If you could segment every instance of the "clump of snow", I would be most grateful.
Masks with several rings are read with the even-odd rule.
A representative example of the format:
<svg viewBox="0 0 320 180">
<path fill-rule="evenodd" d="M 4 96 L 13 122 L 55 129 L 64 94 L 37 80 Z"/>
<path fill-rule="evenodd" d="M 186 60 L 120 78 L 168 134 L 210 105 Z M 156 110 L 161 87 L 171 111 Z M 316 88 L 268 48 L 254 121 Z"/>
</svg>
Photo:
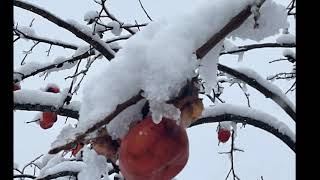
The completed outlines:
<svg viewBox="0 0 320 180">
<path fill-rule="evenodd" d="M 204 89 L 206 94 L 210 94 L 212 90 L 213 87 L 216 86 L 217 80 L 216 81 L 217 73 L 217 64 L 219 59 L 220 53 L 222 49 L 223 42 L 221 42 L 218 44 L 212 49 L 210 51 L 201 61 L 199 69 L 200 77 L 205 83 L 204 84 L 205 89 Z"/>
<path fill-rule="evenodd" d="M 295 52 L 289 49 L 285 49 L 284 51 L 283 49 L 283 56 L 286 57 L 291 57 L 295 59 L 296 59 L 296 55 Z"/>
<path fill-rule="evenodd" d="M 75 136 L 74 137 L 76 131 L 74 127 L 73 127 L 69 124 L 68 126 L 64 126 L 60 133 L 57 137 L 55 141 L 51 143 L 51 146 L 52 148 L 60 146 L 70 142 L 74 140 Z"/>
<path fill-rule="evenodd" d="M 86 146 L 83 150 L 83 162 L 87 165 L 83 168 L 82 168 L 78 175 L 78 179 L 81 180 L 92 180 L 101 179 L 101 175 L 108 176 L 107 172 L 106 174 L 107 166 L 106 159 L 104 156 L 100 155 L 97 154 L 94 150 L 90 149 L 87 147 Z"/>
<path fill-rule="evenodd" d="M 20 33 L 20 37 L 25 39 L 28 40 L 28 39 L 23 36 L 25 35 L 30 36 L 34 36 L 36 35 L 34 29 L 28 26 L 18 26 L 17 29 L 23 33 Z"/>
<path fill-rule="evenodd" d="M 296 38 L 295 35 L 289 34 L 283 34 L 279 36 L 276 40 L 277 43 L 282 44 L 292 44 L 296 42 Z"/>
<path fill-rule="evenodd" d="M 13 71 L 18 73 L 14 73 L 14 79 L 21 80 L 22 76 L 22 74 L 25 75 L 30 74 L 36 70 L 44 67 L 48 65 L 48 63 L 31 62 L 29 62 L 21 66 Z"/>
<path fill-rule="evenodd" d="M 57 94 L 53 93 L 39 91 L 37 90 L 32 90 L 22 89 L 18 91 L 15 91 L 14 94 L 14 101 L 15 103 L 26 104 L 35 104 L 48 105 L 52 106 L 57 107 L 60 105 L 60 100 L 61 94 Z"/>
<path fill-rule="evenodd" d="M 110 22 L 106 25 L 112 27 L 111 32 L 116 36 L 120 36 L 120 35 L 122 31 L 121 24 L 120 26 L 119 22 L 115 21 L 111 21 L 113 22 Z"/>
<path fill-rule="evenodd" d="M 152 113 L 152 119 L 154 123 L 159 124 L 161 121 L 163 117 L 169 118 L 170 119 L 177 120 L 180 118 L 180 114 L 181 114 L 180 110 L 174 106 L 174 105 L 161 102 L 162 103 L 160 103 L 156 101 L 149 101 L 150 110 Z"/>
<path fill-rule="evenodd" d="M 240 52 L 236 54 L 238 54 L 238 62 L 242 62 L 243 60 L 244 52 Z"/>
<path fill-rule="evenodd" d="M 274 117 L 267 113 L 265 113 L 259 110 L 242 106 L 233 105 L 233 104 L 224 103 L 222 104 L 218 104 L 211 108 L 207 108 L 203 111 L 202 116 L 202 118 L 207 117 L 212 117 L 221 115 L 226 114 L 231 114 L 239 116 L 251 118 L 265 123 L 271 126 L 276 129 L 281 133 L 288 136 L 289 137 L 295 142 L 296 139 L 295 134 L 286 124 L 280 121 Z"/>
<path fill-rule="evenodd" d="M 236 47 L 235 43 L 234 45 L 231 40 L 225 39 L 223 42 L 223 51 L 234 51 L 239 49 L 237 45 Z"/>
<path fill-rule="evenodd" d="M 236 37 L 246 40 L 244 39 L 249 39 L 257 41 L 260 41 L 267 37 L 274 35 L 280 32 L 280 29 L 289 27 L 289 23 L 287 20 L 287 14 L 286 7 L 275 2 L 271 0 L 266 0 L 259 9 L 260 15 L 257 21 L 259 27 L 255 28 L 254 27 L 255 22 L 254 20 L 254 16 L 253 14 L 237 29 L 231 33 L 231 36 L 234 40 Z"/>
<path fill-rule="evenodd" d="M 83 20 L 89 23 L 92 23 L 95 19 L 95 18 L 99 17 L 99 13 L 96 11 L 90 10 L 92 11 L 87 11 L 84 16 Z"/>
</svg>

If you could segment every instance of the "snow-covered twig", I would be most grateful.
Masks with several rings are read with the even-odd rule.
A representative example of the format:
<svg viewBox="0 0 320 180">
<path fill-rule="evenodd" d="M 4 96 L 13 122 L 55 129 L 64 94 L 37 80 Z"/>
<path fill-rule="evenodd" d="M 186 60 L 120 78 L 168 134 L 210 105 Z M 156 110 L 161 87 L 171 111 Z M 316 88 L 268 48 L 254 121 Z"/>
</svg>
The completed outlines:
<svg viewBox="0 0 320 180">
<path fill-rule="evenodd" d="M 108 59 L 110 59 L 114 58 L 114 53 L 111 49 L 107 48 L 105 43 L 101 41 L 98 41 L 94 38 L 75 26 L 65 21 L 51 13 L 41 8 L 24 1 L 18 0 L 14 0 L 13 4 L 15 5 L 13 6 L 19 7 L 37 14 L 43 17 L 61 27 L 69 31 L 81 39 L 85 41 L 91 45 L 96 49 L 103 55 Z"/>
<path fill-rule="evenodd" d="M 232 54 L 235 53 L 248 51 L 253 49 L 264 48 L 292 48 L 296 47 L 296 45 L 295 43 L 287 44 L 271 43 L 265 43 L 261 44 L 255 44 L 240 46 L 236 48 L 238 49 L 234 50 L 221 52 L 220 55 L 228 54 Z"/>
<path fill-rule="evenodd" d="M 201 59 L 214 47 L 230 33 L 239 27 L 240 27 L 241 24 L 244 23 L 247 18 L 252 14 L 251 7 L 252 6 L 247 6 L 247 7 L 234 17 L 219 31 L 215 34 L 204 44 L 199 48 L 196 51 L 196 55 L 198 59 Z M 256 6 L 260 6 L 266 1 L 264 0 L 259 0 L 261 1 L 257 2 Z"/>
<path fill-rule="evenodd" d="M 67 171 L 63 171 L 61 172 L 60 172 L 53 174 L 40 178 L 36 178 L 36 176 L 24 174 L 18 175 L 14 175 L 13 178 L 27 178 L 41 180 L 48 180 L 55 179 L 60 177 L 69 176 L 74 176 L 76 177 L 78 173 L 78 172 Z"/>
<path fill-rule="evenodd" d="M 251 108 L 240 106 L 233 105 L 229 104 L 220 104 L 210 108 L 205 109 L 202 115 L 203 116 L 189 126 L 191 127 L 202 124 L 209 123 L 229 121 L 251 125 L 266 131 L 272 134 L 278 138 L 288 146 L 292 150 L 295 152 L 295 135 L 286 124 L 278 120 L 274 117 L 268 114 Z"/>
<path fill-rule="evenodd" d="M 78 47 L 76 45 L 60 41 L 59 41 L 52 39 L 44 37 L 41 37 L 33 35 L 26 34 L 21 31 L 17 28 L 13 30 L 17 32 L 16 34 L 20 37 L 20 33 L 23 37 L 24 38 L 29 39 L 35 41 L 41 42 L 42 43 L 46 43 L 52 45 L 60 46 L 61 47 L 70 49 L 77 50 Z"/>
<path fill-rule="evenodd" d="M 268 98 L 270 98 L 280 106 L 294 121 L 296 121 L 296 117 L 295 108 L 291 101 L 286 98 L 285 94 L 276 86 L 259 76 L 255 72 L 255 76 L 250 76 L 254 73 L 252 72 L 251 71 L 251 75 L 245 71 L 236 70 L 221 64 L 218 64 L 218 68 L 219 70 L 227 73 L 237 78 L 258 90 Z"/>
<path fill-rule="evenodd" d="M 36 69 L 35 69 L 31 72 L 27 74 L 23 74 L 18 72 L 14 72 L 20 74 L 19 78 L 14 78 L 14 83 L 20 82 L 22 80 L 27 78 L 38 74 L 39 73 L 55 68 L 61 68 L 64 64 L 69 63 L 73 63 L 78 60 L 86 58 L 94 54 L 90 51 L 88 51 L 80 55 L 73 57 L 71 57 L 62 62 L 50 64 L 40 68 Z"/>
<path fill-rule="evenodd" d="M 18 178 L 25 178 L 36 179 L 36 176 L 24 174 L 20 174 L 16 175 L 13 175 L 13 179 Z"/>
<path fill-rule="evenodd" d="M 126 101 L 122 103 L 117 105 L 114 111 L 104 118 L 103 120 L 99 121 L 95 124 L 89 128 L 83 133 L 77 135 L 73 141 L 61 146 L 57 147 L 54 148 L 49 151 L 49 154 L 55 154 L 61 151 L 62 150 L 68 150 L 72 148 L 74 144 L 78 144 L 80 142 L 84 140 L 84 139 L 88 134 L 93 132 L 98 129 L 107 124 L 114 118 L 124 110 L 130 106 L 135 104 L 144 98 L 142 96 L 142 91 L 140 91 L 140 92 Z"/>
</svg>

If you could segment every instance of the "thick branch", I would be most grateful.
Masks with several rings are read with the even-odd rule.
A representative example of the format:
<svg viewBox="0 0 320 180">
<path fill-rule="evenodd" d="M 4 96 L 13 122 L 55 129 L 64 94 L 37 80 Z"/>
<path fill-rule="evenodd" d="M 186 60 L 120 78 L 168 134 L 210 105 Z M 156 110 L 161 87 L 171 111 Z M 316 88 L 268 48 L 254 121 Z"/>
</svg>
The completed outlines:
<svg viewBox="0 0 320 180">
<path fill-rule="evenodd" d="M 226 66 L 222 65 L 223 64 L 218 64 L 218 69 L 237 78 L 251 86 L 259 91 L 263 94 L 268 98 L 270 98 L 280 106 L 295 122 L 296 120 L 296 114 L 294 109 L 280 96 L 266 87 L 262 84 L 260 84 L 257 80 L 246 75 L 245 74 Z"/>
<path fill-rule="evenodd" d="M 209 117 L 205 117 L 201 118 L 189 126 L 192 127 L 198 125 L 207 123 L 211 123 L 227 121 L 232 121 L 238 123 L 250 124 L 251 125 L 264 130 L 272 134 L 278 138 L 283 142 L 292 150 L 295 152 L 295 142 L 287 135 L 282 133 L 277 129 L 270 125 L 258 119 L 250 118 L 252 117 L 240 116 L 235 114 L 225 113 L 226 114 L 222 114 L 215 116 Z"/>
<path fill-rule="evenodd" d="M 270 43 L 265 43 L 261 44 L 254 44 L 242 46 L 239 46 L 237 50 L 227 51 L 221 52 L 220 55 L 229 54 L 237 53 L 239 52 L 243 52 L 254 49 L 261 48 L 291 48 L 296 47 L 296 45 L 295 43 L 289 44 Z"/>
<path fill-rule="evenodd" d="M 230 33 L 236 29 L 252 14 L 251 10 L 251 6 L 248 6 L 237 15 L 230 20 L 219 32 L 215 34 L 204 44 L 199 48 L 196 51 L 196 55 L 198 59 L 202 59 L 212 48 L 222 40 Z M 266 0 L 261 0 L 258 5 L 259 6 L 261 6 L 264 2 Z"/>
<path fill-rule="evenodd" d="M 103 55 L 108 59 L 110 59 L 114 58 L 114 54 L 111 49 L 107 49 L 104 43 L 104 42 L 97 41 L 93 39 L 93 37 L 88 35 L 73 25 L 63 20 L 51 13 L 45 10 L 30 4 L 24 1 L 16 0 L 14 0 L 14 6 L 16 6 L 32 12 L 37 14 L 43 17 L 61 27 L 71 32 L 78 37 L 91 45 L 96 49 Z"/>
<path fill-rule="evenodd" d="M 14 103 L 14 105 L 13 109 L 16 110 L 36 111 L 46 112 L 45 111 L 55 112 L 59 115 L 69 117 L 76 119 L 80 118 L 79 117 L 79 112 L 75 110 L 66 108 L 57 108 L 53 106 L 49 105 L 31 104 L 26 104 Z"/>
<path fill-rule="evenodd" d="M 144 98 L 141 95 L 142 91 L 139 92 L 139 93 L 126 101 L 125 102 L 118 105 L 117 106 L 114 111 L 107 116 L 102 120 L 98 122 L 91 127 L 86 130 L 87 131 L 83 133 L 76 136 L 75 140 L 66 144 L 65 145 L 54 148 L 49 151 L 49 154 L 55 154 L 61 151 L 62 150 L 67 150 L 71 149 L 74 144 L 77 144 L 83 141 L 87 134 L 91 133 L 103 126 L 107 124 L 114 118 L 124 110 L 128 107 L 135 104 Z"/>
</svg>

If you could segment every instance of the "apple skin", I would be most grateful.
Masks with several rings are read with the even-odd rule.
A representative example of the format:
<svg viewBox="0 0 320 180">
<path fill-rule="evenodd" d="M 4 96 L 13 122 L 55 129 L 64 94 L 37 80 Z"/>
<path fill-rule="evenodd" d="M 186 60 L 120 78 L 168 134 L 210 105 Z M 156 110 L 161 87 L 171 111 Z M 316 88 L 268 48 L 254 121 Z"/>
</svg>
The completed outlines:
<svg viewBox="0 0 320 180">
<path fill-rule="evenodd" d="M 46 91 L 46 92 L 59 93 L 60 91 L 60 89 L 56 87 L 48 87 Z"/>
<path fill-rule="evenodd" d="M 178 174 L 184 167 L 188 161 L 189 153 L 189 144 L 186 130 L 182 127 L 177 125 L 175 120 L 164 118 L 162 120 L 159 124 L 155 124 L 150 116 L 147 117 L 130 129 L 128 133 L 123 139 L 120 146 L 119 155 L 119 163 L 120 169 L 126 180 L 170 180 Z"/>
<path fill-rule="evenodd" d="M 229 130 L 224 128 L 220 128 L 218 132 L 218 140 L 223 143 L 227 142 L 229 139 L 231 135 L 231 134 Z"/>
<path fill-rule="evenodd" d="M 13 84 L 13 91 L 20 90 L 21 88 L 22 87 L 18 84 Z"/>
<path fill-rule="evenodd" d="M 40 121 L 40 127 L 44 129 L 48 129 L 52 127 L 53 125 L 57 120 L 57 114 L 53 112 L 43 112 L 42 117 L 42 119 Z"/>
</svg>

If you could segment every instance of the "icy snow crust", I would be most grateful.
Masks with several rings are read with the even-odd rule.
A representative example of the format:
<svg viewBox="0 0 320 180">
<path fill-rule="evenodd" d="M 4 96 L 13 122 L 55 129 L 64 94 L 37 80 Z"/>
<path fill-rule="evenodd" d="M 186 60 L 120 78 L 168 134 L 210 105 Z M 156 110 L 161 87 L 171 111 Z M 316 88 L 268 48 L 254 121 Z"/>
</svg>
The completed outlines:
<svg viewBox="0 0 320 180">
<path fill-rule="evenodd" d="M 144 91 L 143 96 L 150 101 L 160 104 L 176 96 L 181 88 L 185 85 L 186 81 L 196 75 L 195 71 L 201 65 L 193 53 L 198 48 L 212 36 L 216 33 L 244 8 L 254 2 L 254 0 L 231 0 L 227 1 L 223 0 L 204 0 L 192 9 L 183 14 L 171 18 L 170 22 L 164 19 L 157 21 L 150 22 L 146 27 L 127 40 L 122 49 L 117 52 L 116 56 L 100 74 L 92 77 L 87 85 L 83 88 L 83 96 L 79 122 L 75 132 L 80 133 L 85 131 L 98 121 L 102 120 L 115 109 L 117 105 L 124 102 L 137 94 L 140 90 Z M 260 40 L 268 36 L 278 33 L 279 29 L 287 26 L 285 7 L 276 4 L 268 0 L 260 9 L 261 15 L 259 20 L 260 24 L 259 29 L 253 29 L 253 17 L 250 17 L 248 21 L 237 30 L 232 33 L 232 37 L 249 38 L 255 40 Z M 218 54 L 221 50 L 223 44 L 221 41 L 208 55 L 214 59 L 202 61 L 203 67 L 212 68 L 211 71 L 200 69 L 200 76 L 205 78 L 207 82 L 207 88 L 213 87 L 216 81 L 216 64 L 218 60 Z M 157 110 L 158 118 L 161 113 L 165 116 L 164 106 L 158 106 L 163 109 L 152 108 L 154 114 Z M 79 28 L 81 27 L 75 22 L 71 22 Z M 140 113 L 139 107 L 134 113 Z M 277 18 L 267 19 L 272 16 Z M 175 112 L 172 108 L 170 111 Z M 172 114 L 175 116 L 179 113 Z"/>
</svg>

